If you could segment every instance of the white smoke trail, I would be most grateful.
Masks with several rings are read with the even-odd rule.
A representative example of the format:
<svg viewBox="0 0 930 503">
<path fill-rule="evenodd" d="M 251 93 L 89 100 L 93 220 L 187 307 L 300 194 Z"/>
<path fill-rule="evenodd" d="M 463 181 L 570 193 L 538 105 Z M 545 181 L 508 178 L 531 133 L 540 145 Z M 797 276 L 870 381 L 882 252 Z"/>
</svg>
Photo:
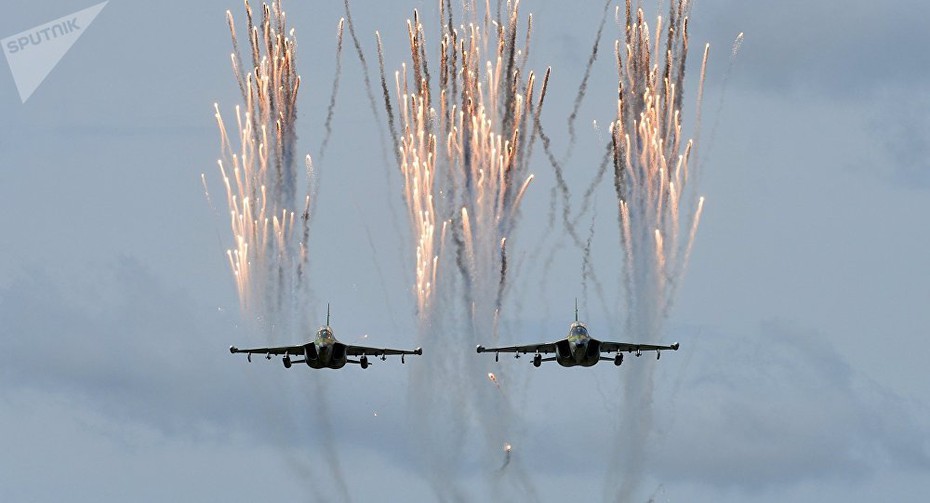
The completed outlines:
<svg viewBox="0 0 930 503">
<path fill-rule="evenodd" d="M 667 19 L 658 18 L 654 39 L 641 8 L 633 11 L 631 0 L 626 0 L 624 38 L 615 43 L 618 84 L 617 118 L 611 125 L 615 189 L 619 203 L 618 219 L 625 266 L 624 278 L 630 338 L 654 345 L 660 342 L 663 321 L 667 316 L 691 251 L 704 199 L 694 210 L 686 209 L 691 218 L 684 224 L 680 217 L 682 195 L 689 190 L 689 165 L 695 144 L 682 138 L 681 112 L 688 45 L 688 18 L 691 7 L 689 0 L 672 0 Z M 630 501 L 643 477 L 644 458 L 648 455 L 646 447 L 652 433 L 652 402 L 654 367 L 644 365 L 630 368 L 624 375 L 625 403 L 610 465 L 604 494 L 608 500 Z M 705 50 L 697 102 L 701 101 L 707 54 Z M 701 120 L 699 104 L 696 121 Z M 623 476 L 619 478 L 611 475 L 620 472 Z"/>
<path fill-rule="evenodd" d="M 337 33 L 336 68 L 332 86 L 331 96 L 324 125 L 324 137 L 319 148 L 319 160 L 324 159 L 326 149 L 332 133 L 332 124 L 340 82 L 342 66 L 341 62 L 342 60 L 343 34 L 345 19 L 341 18 L 338 24 Z"/>
<path fill-rule="evenodd" d="M 313 321 L 307 318 L 311 301 L 308 275 L 310 226 L 316 199 L 316 173 L 310 158 L 306 156 L 306 177 L 297 169 L 296 140 L 297 96 L 300 80 L 296 70 L 296 38 L 293 30 L 288 30 L 280 0 L 263 5 L 260 25 L 254 25 L 251 7 L 245 2 L 251 66 L 242 63 L 232 13 L 226 12 L 234 49 L 232 64 L 244 103 L 236 108 L 236 134 L 232 139 L 217 105 L 215 114 L 222 141 L 223 159 L 218 162 L 225 187 L 234 246 L 226 253 L 236 282 L 243 316 L 254 331 L 264 335 L 266 344 L 280 343 L 276 338 L 287 335 L 287 343 L 313 336 L 308 328 Z M 297 470 L 310 474 L 314 494 L 321 494 L 318 487 L 332 487 L 343 502 L 350 499 L 334 440 L 324 388 L 320 387 L 308 403 L 326 460 L 324 473 L 296 465 Z M 324 145 L 329 136 L 329 128 L 339 77 L 337 52 L 337 67 Z M 291 416 L 296 417 L 300 411 L 292 409 Z M 341 22 L 338 35 L 341 50 Z M 305 193 L 299 194 L 300 186 L 306 187 Z"/>
<path fill-rule="evenodd" d="M 536 102 L 537 83 L 533 71 L 523 76 L 524 56 L 517 44 L 519 27 L 518 3 L 508 4 L 507 11 L 492 20 L 488 6 L 463 5 L 462 12 L 469 23 L 455 26 L 449 1 L 441 4 L 439 61 L 432 61 L 418 11 L 407 24 L 411 61 L 395 74 L 396 108 L 385 93 L 385 109 L 397 113 L 399 160 L 416 260 L 414 283 L 422 343 L 440 347 L 473 347 L 479 343 L 492 344 L 497 340 L 498 326 L 508 287 L 508 253 L 518 221 L 520 203 L 533 178 L 528 173 L 528 133 L 542 101 L 543 93 Z M 433 445 L 423 450 L 437 498 L 456 500 L 469 497 L 467 488 L 460 486 L 455 475 L 463 466 L 465 440 L 476 433 L 483 441 L 483 451 L 494 456 L 505 443 L 514 411 L 506 395 L 473 384 L 488 372 L 472 354 L 453 352 L 429 361 L 412 374 L 411 399 L 424 438 Z M 521 485 L 521 494 L 534 494 L 518 460 L 510 462 L 504 479 L 489 469 L 484 479 L 497 494 L 501 487 Z"/>
</svg>

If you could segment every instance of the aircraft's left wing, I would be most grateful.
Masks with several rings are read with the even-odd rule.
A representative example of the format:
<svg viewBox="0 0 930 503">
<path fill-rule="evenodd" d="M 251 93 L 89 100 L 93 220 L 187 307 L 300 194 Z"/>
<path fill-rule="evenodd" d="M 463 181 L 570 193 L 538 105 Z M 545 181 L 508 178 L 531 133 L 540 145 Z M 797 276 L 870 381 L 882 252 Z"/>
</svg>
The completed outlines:
<svg viewBox="0 0 930 503">
<path fill-rule="evenodd" d="M 632 352 L 653 351 L 674 350 L 678 350 L 680 344 L 676 343 L 667 346 L 643 344 L 626 343 L 622 342 L 602 341 L 600 344 L 600 352 Z"/>
<path fill-rule="evenodd" d="M 370 356 L 406 355 L 422 355 L 422 348 L 419 347 L 413 350 L 408 350 L 385 348 L 380 348 L 346 345 L 346 356 L 359 356 L 363 355 Z"/>
</svg>

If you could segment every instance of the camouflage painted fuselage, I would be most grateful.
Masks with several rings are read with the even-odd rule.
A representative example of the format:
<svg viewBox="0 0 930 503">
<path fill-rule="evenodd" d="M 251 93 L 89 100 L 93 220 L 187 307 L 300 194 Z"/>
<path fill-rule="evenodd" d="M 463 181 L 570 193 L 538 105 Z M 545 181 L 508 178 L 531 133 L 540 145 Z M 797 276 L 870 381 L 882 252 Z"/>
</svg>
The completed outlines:
<svg viewBox="0 0 930 503">
<path fill-rule="evenodd" d="M 566 339 L 556 343 L 556 361 L 563 367 L 583 366 L 588 367 L 595 365 L 600 359 L 600 342 L 590 337 L 584 324 L 576 321 L 570 327 L 569 333 Z"/>
<path fill-rule="evenodd" d="M 332 329 L 328 326 L 324 326 L 317 331 L 317 335 L 314 341 L 310 342 L 303 346 L 304 352 L 304 362 L 312 368 L 317 369 L 327 368 L 336 369 L 344 367 L 347 363 L 346 346 L 338 341 L 334 338 Z M 290 361 L 288 357 L 285 357 L 285 367 L 290 367 Z"/>
</svg>

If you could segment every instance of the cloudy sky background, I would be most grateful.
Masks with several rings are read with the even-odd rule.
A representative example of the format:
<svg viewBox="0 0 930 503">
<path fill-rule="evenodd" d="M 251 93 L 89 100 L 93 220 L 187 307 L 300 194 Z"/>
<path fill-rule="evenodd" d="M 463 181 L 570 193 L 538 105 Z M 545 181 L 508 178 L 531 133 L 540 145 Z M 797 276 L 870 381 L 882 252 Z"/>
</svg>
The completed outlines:
<svg viewBox="0 0 930 503">
<path fill-rule="evenodd" d="M 611 448 L 604 440 L 619 426 L 624 374 L 657 364 L 654 430 L 637 501 L 917 501 L 930 489 L 929 388 L 925 363 L 930 357 L 930 264 L 929 73 L 926 54 L 930 8 L 925 2 L 747 2 L 698 0 L 692 14 L 692 67 L 705 40 L 712 49 L 705 97 L 700 190 L 708 199 L 689 270 L 664 330 L 683 347 L 657 363 L 652 357 L 578 370 L 488 358 L 488 367 L 513 366 L 514 383 L 503 383 L 520 414 L 513 456 L 535 483 L 540 500 L 601 498 Z M 229 65 L 225 10 L 243 20 L 240 2 L 169 2 L 158 8 L 112 0 L 25 105 L 8 71 L 0 72 L 0 338 L 0 501 L 105 501 L 343 499 L 335 481 L 318 490 L 336 447 L 350 499 L 435 500 L 415 446 L 407 401 L 408 374 L 417 359 L 326 373 L 231 357 L 225 348 L 263 342 L 243 329 L 224 252 L 231 242 L 215 160 L 220 153 L 212 103 L 229 113 L 240 98 Z M 316 316 L 322 322 L 325 302 L 333 304 L 333 326 L 342 341 L 409 347 L 416 341 L 409 238 L 396 168 L 379 146 L 379 126 L 367 103 L 360 65 L 347 41 L 332 140 L 324 158 L 317 157 L 335 64 L 336 24 L 344 12 L 340 1 L 284 5 L 297 35 L 301 87 L 298 149 L 316 156 L 322 187 L 310 247 Z M 515 343 L 562 337 L 581 289 L 581 252 L 546 238 L 553 173 L 538 149 L 520 227 L 509 246 L 517 265 L 503 340 Z M 521 12 L 534 12 L 534 41 L 529 68 L 554 67 L 543 119 L 558 151 L 567 148 L 566 123 L 603 6 L 525 0 Z M 578 141 L 566 172 L 572 190 L 583 191 L 598 165 L 604 133 L 590 125 L 611 120 L 617 79 L 607 56 L 619 31 L 609 22 L 578 123 Z M 437 17 L 435 2 L 356 2 L 352 14 L 369 62 L 375 61 L 373 32 L 381 30 L 389 70 L 405 62 L 406 19 L 419 7 L 428 27 Z M 612 187 L 600 187 L 593 257 L 608 300 L 618 306 L 620 254 Z M 0 38 L 88 7 L 90 3 L 62 0 L 0 7 Z M 475 499 L 486 497 L 484 479 L 502 463 L 502 452 L 487 452 L 459 475 Z M 623 339 L 593 296 L 581 310 L 595 337 Z M 739 32 L 747 34 L 740 53 L 728 74 L 730 46 Z M 473 348 L 424 346 L 424 359 Z M 323 442 L 319 417 L 327 418 L 335 437 Z M 210 184 L 215 210 L 202 193 L 201 172 Z M 685 101 L 693 102 L 697 84 L 693 70 Z M 540 262 L 557 245 L 552 269 Z"/>
</svg>

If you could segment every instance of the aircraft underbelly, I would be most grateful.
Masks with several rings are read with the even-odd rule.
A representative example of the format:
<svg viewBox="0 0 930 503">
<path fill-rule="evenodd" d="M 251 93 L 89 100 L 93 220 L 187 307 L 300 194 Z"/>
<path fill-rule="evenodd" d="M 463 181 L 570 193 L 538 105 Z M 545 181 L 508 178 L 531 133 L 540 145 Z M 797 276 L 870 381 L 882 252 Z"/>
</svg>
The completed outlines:
<svg viewBox="0 0 930 503">
<path fill-rule="evenodd" d="M 557 360 L 563 367 L 581 366 L 588 367 L 595 365 L 599 360 L 599 353 L 596 349 L 583 346 L 576 346 L 573 350 L 571 354 Z"/>
<path fill-rule="evenodd" d="M 330 361 L 328 365 L 328 368 L 334 369 L 338 369 L 343 367 L 347 364 L 345 359 L 339 360 L 334 359 L 330 359 Z"/>
<path fill-rule="evenodd" d="M 338 369 L 344 367 L 347 362 L 345 346 L 339 343 L 333 345 L 326 348 L 325 358 L 326 366 L 332 369 Z"/>
<path fill-rule="evenodd" d="M 587 366 L 588 361 L 587 348 L 584 346 L 579 346 L 575 348 L 573 355 L 574 359 L 577 364 Z"/>
<path fill-rule="evenodd" d="M 315 358 L 311 358 L 309 354 L 307 358 L 307 363 L 311 368 L 318 369 L 329 367 L 329 363 L 331 359 L 331 348 L 326 346 L 315 346 Z"/>
<path fill-rule="evenodd" d="M 563 367 L 572 367 L 577 365 L 577 363 L 573 357 L 569 356 L 570 357 L 558 357 L 556 361 Z"/>
</svg>

